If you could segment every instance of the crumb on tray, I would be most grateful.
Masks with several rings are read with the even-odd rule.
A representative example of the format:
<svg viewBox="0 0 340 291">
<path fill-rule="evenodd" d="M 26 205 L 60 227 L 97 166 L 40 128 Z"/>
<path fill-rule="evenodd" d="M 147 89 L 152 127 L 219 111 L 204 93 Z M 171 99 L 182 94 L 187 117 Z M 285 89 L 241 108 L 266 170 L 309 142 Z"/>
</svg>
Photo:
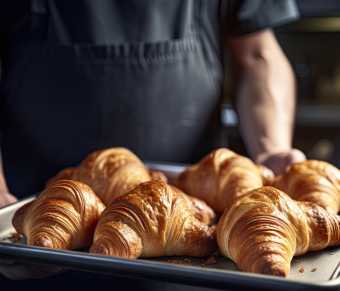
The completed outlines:
<svg viewBox="0 0 340 291">
<path fill-rule="evenodd" d="M 328 254 L 331 255 L 333 255 L 333 253 Z"/>
<path fill-rule="evenodd" d="M 306 270 L 304 268 L 300 268 L 299 271 L 301 273 L 302 273 Z"/>
<path fill-rule="evenodd" d="M 190 259 L 186 258 L 182 260 L 169 260 L 167 261 L 173 263 L 178 264 L 188 264 L 192 263 Z"/>
<path fill-rule="evenodd" d="M 16 232 L 11 232 L 10 235 L 12 236 L 5 238 L 11 241 L 12 243 L 16 243 L 18 242 L 21 237 L 22 239 L 22 235 Z"/>
<path fill-rule="evenodd" d="M 204 267 L 208 268 L 209 265 L 217 264 L 217 262 L 214 257 L 212 257 L 210 258 L 202 264 L 198 266 L 200 267 Z M 204 261 L 203 259 L 202 261 Z"/>
<path fill-rule="evenodd" d="M 313 268 L 311 272 L 315 272 L 317 269 L 318 268 Z"/>
</svg>

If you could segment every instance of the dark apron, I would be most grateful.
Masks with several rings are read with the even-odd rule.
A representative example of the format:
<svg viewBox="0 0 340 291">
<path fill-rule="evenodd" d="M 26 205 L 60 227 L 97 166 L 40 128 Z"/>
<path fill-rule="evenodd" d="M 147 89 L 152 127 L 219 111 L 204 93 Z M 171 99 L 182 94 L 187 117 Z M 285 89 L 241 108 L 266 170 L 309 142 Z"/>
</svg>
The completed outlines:
<svg viewBox="0 0 340 291">
<path fill-rule="evenodd" d="M 102 148 L 124 146 L 136 153 L 141 159 L 191 163 L 196 162 L 211 150 L 221 145 L 220 101 L 222 72 L 218 52 L 218 36 L 217 17 L 218 1 L 214 1 L 214 8 L 207 9 L 208 2 L 195 0 L 123 0 L 85 0 L 61 0 L 55 1 L 31 0 L 31 31 L 23 37 L 23 41 L 12 48 L 10 62 L 5 66 L 3 83 L 1 89 L 1 146 L 6 180 L 11 193 L 20 197 L 42 190 L 46 180 L 63 168 L 79 164 L 89 153 Z M 209 13 L 216 18 L 210 24 Z"/>
</svg>

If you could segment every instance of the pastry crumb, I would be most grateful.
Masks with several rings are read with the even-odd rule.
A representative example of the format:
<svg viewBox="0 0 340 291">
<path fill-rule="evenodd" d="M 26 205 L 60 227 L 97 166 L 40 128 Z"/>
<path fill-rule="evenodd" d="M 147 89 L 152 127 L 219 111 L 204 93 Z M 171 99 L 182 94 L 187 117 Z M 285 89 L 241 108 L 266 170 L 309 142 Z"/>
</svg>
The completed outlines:
<svg viewBox="0 0 340 291">
<path fill-rule="evenodd" d="M 311 272 L 315 272 L 317 269 L 318 268 L 313 268 Z"/>
<path fill-rule="evenodd" d="M 297 263 L 300 261 L 296 260 L 296 264 Z"/>
<path fill-rule="evenodd" d="M 304 268 L 300 268 L 299 271 L 301 273 L 302 273 L 306 270 Z"/>
<path fill-rule="evenodd" d="M 169 260 L 167 261 L 175 264 L 190 264 L 191 262 L 191 260 L 187 258 L 186 258 L 182 260 Z"/>
<path fill-rule="evenodd" d="M 328 254 L 331 255 L 333 255 L 333 253 Z"/>
<path fill-rule="evenodd" d="M 208 265 L 217 264 L 217 262 L 215 258 L 214 257 L 212 257 L 210 258 L 206 261 L 207 266 Z"/>
<path fill-rule="evenodd" d="M 19 242 L 19 239 L 22 238 L 22 235 L 16 232 L 11 232 L 10 235 L 12 236 L 5 238 L 11 241 L 12 243 L 16 243 Z"/>
<path fill-rule="evenodd" d="M 209 258 L 206 262 L 202 263 L 204 264 L 199 265 L 199 267 L 208 267 L 210 265 L 217 264 L 217 262 L 214 257 Z M 202 261 L 204 261 L 203 259 Z"/>
</svg>

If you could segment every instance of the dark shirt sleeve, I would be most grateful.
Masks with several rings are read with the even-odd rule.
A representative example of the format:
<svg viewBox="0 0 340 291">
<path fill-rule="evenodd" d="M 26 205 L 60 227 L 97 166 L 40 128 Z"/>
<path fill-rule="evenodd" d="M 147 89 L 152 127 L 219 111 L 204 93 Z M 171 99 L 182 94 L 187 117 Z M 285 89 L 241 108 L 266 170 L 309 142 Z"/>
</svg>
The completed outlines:
<svg viewBox="0 0 340 291">
<path fill-rule="evenodd" d="M 258 31 L 269 27 L 273 28 L 279 26 L 298 20 L 300 16 L 297 5 L 294 0 L 231 0 L 226 2 L 226 11 L 225 28 L 228 36 L 235 36 L 242 35 Z"/>
</svg>

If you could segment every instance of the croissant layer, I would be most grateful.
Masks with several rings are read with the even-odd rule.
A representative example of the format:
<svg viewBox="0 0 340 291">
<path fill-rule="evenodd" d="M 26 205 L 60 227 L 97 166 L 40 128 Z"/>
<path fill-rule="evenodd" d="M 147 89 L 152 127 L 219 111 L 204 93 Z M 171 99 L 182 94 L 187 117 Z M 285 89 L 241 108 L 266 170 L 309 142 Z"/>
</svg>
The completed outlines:
<svg viewBox="0 0 340 291">
<path fill-rule="evenodd" d="M 313 160 L 308 160 L 303 162 L 294 164 L 288 167 L 283 175 L 277 177 L 273 186 L 288 194 L 293 200 L 312 202 L 324 208 L 328 212 L 332 214 L 337 214 L 340 209 L 340 171 L 335 167 L 326 162 Z"/>
<path fill-rule="evenodd" d="M 25 205 L 16 212 L 13 218 L 13 225 L 18 232 L 26 236 L 28 245 L 41 246 L 56 249 L 75 249 L 91 245 L 96 224 L 105 207 L 101 201 L 87 185 L 76 181 L 66 180 L 62 180 L 54 183 L 45 189 L 36 200 Z"/>
<path fill-rule="evenodd" d="M 129 150 L 125 148 L 118 147 L 95 151 L 86 158 L 78 167 L 65 169 L 52 178 L 47 183 L 47 185 L 55 181 L 62 179 L 69 179 L 82 182 L 90 186 L 103 202 L 106 206 L 114 200 L 121 195 L 134 188 L 141 183 L 155 179 L 160 179 L 167 180 L 164 174 L 158 171 L 150 170 L 144 165 L 140 159 Z"/>
<path fill-rule="evenodd" d="M 210 153 L 197 164 L 185 170 L 173 183 L 174 185 L 188 194 L 199 198 L 203 200 L 219 215 L 229 206 L 236 197 L 250 190 L 263 186 L 262 178 L 260 170 L 252 161 L 245 157 L 238 155 L 228 149 L 222 148 Z"/>
<path fill-rule="evenodd" d="M 297 202 L 281 191 L 272 187 L 263 187 L 245 193 L 236 199 L 221 217 L 216 230 L 216 236 L 219 252 L 226 257 L 234 260 L 242 271 L 287 277 L 289 271 L 292 258 L 310 251 L 320 250 L 328 246 L 340 245 L 340 217 L 328 214 L 324 209 L 313 203 L 307 202 Z"/>
<path fill-rule="evenodd" d="M 130 258 L 168 256 L 177 256 L 186 255 L 202 257 L 211 254 L 216 250 L 216 246 L 207 226 L 203 223 L 194 218 L 190 211 L 187 203 L 183 198 L 181 194 L 166 184 L 164 181 L 158 180 L 142 183 L 133 190 L 121 196 L 108 206 L 101 217 L 96 228 L 94 238 L 94 243 L 89 251 L 91 253 Z"/>
</svg>

